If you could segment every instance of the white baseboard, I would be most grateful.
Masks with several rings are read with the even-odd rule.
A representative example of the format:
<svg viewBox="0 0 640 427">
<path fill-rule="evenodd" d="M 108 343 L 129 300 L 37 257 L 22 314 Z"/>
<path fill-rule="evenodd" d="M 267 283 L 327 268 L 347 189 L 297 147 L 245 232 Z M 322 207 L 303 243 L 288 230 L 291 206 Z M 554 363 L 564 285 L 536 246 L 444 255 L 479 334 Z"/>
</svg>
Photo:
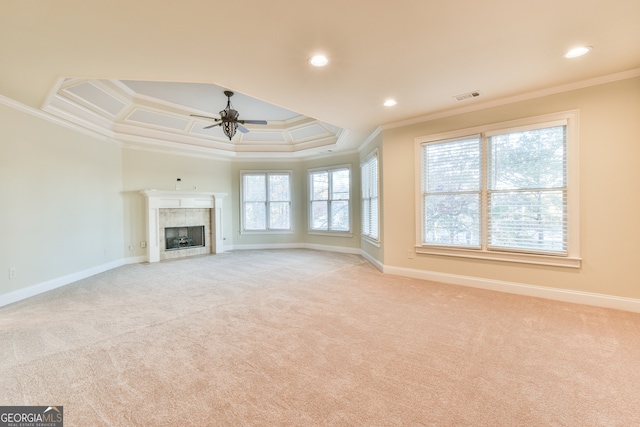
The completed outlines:
<svg viewBox="0 0 640 427">
<path fill-rule="evenodd" d="M 450 284 L 472 287 L 521 295 L 621 310 L 640 313 L 640 300 L 636 299 L 616 296 L 517 283 L 421 270 L 389 266 L 383 264 L 360 249 L 334 246 L 296 243 L 288 244 L 237 245 L 225 247 L 225 250 L 276 249 L 289 249 L 302 248 L 343 253 L 359 254 L 384 274 L 389 274 Z M 120 259 L 75 273 L 0 295 L 0 307 L 55 289 L 100 273 L 125 265 L 146 262 L 147 258 L 143 256 Z"/>
<path fill-rule="evenodd" d="M 309 249 L 334 252 L 343 253 L 357 254 L 357 255 L 361 254 L 361 250 L 358 248 L 353 248 L 337 246 L 323 245 L 304 243 L 285 243 L 281 244 L 248 244 L 234 245 L 229 247 L 225 247 L 225 250 L 253 250 L 276 249 Z"/>
<path fill-rule="evenodd" d="M 376 268 L 380 271 L 384 273 L 384 264 L 383 264 L 373 257 L 366 252 L 361 250 L 360 255 L 364 258 Z"/>
<path fill-rule="evenodd" d="M 427 280 L 457 285 L 472 287 L 515 294 L 561 301 L 565 302 L 588 305 L 640 313 L 640 300 L 630 298 L 555 288 L 531 285 L 465 276 L 421 270 L 388 266 L 383 266 L 382 273 Z"/>
<path fill-rule="evenodd" d="M 132 262 L 126 262 L 126 259 L 121 259 L 97 266 L 78 272 L 30 286 L 0 295 L 0 307 L 20 301 L 37 295 L 66 285 L 121 266 Z"/>
<path fill-rule="evenodd" d="M 304 243 L 302 247 L 306 249 L 310 249 L 314 250 L 334 252 L 360 255 L 361 253 L 360 248 L 352 248 L 348 247 L 334 246 L 314 244 Z"/>
<path fill-rule="evenodd" d="M 275 249 L 295 249 L 303 247 L 301 243 L 284 243 L 280 244 L 240 244 L 225 246 L 225 251 L 242 250 L 252 250 Z"/>
<path fill-rule="evenodd" d="M 138 256 L 134 257 L 128 257 L 123 259 L 122 261 L 122 265 L 138 264 L 143 263 L 148 261 L 148 257 L 146 256 Z"/>
</svg>

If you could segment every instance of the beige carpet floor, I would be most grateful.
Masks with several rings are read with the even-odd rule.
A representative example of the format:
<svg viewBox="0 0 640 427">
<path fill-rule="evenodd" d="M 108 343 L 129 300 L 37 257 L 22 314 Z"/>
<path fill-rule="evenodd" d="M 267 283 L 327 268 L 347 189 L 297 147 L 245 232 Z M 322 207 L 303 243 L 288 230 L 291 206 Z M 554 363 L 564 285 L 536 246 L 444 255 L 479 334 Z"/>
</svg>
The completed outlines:
<svg viewBox="0 0 640 427">
<path fill-rule="evenodd" d="M 640 315 L 632 313 L 512 295 L 381 274 L 360 256 L 304 250 L 270 250 L 233 252 L 160 263 L 125 266 L 0 309 L 0 405 L 64 405 L 65 426 L 599 426 L 640 426 Z"/>
</svg>

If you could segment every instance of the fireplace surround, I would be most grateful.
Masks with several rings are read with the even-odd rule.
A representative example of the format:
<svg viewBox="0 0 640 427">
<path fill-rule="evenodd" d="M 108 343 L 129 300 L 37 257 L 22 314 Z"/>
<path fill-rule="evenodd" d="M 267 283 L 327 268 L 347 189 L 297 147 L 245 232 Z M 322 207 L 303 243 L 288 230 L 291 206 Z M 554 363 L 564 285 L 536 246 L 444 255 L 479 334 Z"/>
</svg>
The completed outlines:
<svg viewBox="0 0 640 427">
<path fill-rule="evenodd" d="M 151 190 L 144 190 L 140 192 L 145 195 L 146 201 L 147 237 L 147 262 L 157 262 L 165 259 L 207 253 L 220 253 L 224 251 L 222 230 L 223 218 L 222 199 L 228 194 L 222 193 L 169 191 Z M 166 251 L 166 244 L 165 227 L 175 227 L 204 226 L 204 240 L 206 244 L 197 248 L 192 248 L 176 251 Z"/>
</svg>

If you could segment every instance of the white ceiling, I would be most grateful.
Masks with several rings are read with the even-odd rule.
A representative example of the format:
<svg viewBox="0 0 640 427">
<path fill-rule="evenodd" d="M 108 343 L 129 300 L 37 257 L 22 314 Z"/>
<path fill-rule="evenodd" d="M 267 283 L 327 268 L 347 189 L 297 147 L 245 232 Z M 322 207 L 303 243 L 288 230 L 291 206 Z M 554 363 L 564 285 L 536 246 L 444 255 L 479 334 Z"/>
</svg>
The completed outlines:
<svg viewBox="0 0 640 427">
<path fill-rule="evenodd" d="M 281 124 L 298 117 L 307 118 L 334 136 L 312 150 L 292 140 L 282 143 L 274 155 L 288 156 L 331 147 L 334 151 L 355 149 L 381 126 L 464 108 L 474 108 L 531 93 L 546 91 L 616 74 L 637 75 L 640 64 L 640 0 L 544 0 L 533 2 L 506 0 L 480 2 L 473 0 L 402 0 L 390 2 L 319 0 L 303 1 L 292 0 L 198 1 L 116 0 L 88 2 L 83 0 L 3 0 L 0 16 L 0 95 L 31 107 L 46 110 L 64 83 L 87 81 L 128 85 L 133 94 L 128 107 L 153 104 L 174 116 L 194 110 L 216 113 L 225 106 L 224 88 L 237 92 L 232 101 L 244 119 L 273 118 Z M 201 151 L 225 149 L 207 146 L 216 138 L 177 133 L 174 141 L 166 141 L 167 133 L 147 126 L 145 135 L 138 135 L 115 117 L 95 125 L 133 143 L 183 146 L 191 144 Z M 238 141 L 226 151 L 235 155 L 261 150 L 259 141 Z M 591 54 L 571 60 L 561 57 L 565 51 L 577 45 L 594 46 Z M 331 61 L 325 68 L 312 68 L 306 61 L 315 53 L 325 53 Z M 455 95 L 478 90 L 481 96 L 456 102 Z M 390 96 L 399 102 L 394 108 L 381 105 Z M 259 132 L 252 127 L 251 132 L 257 139 Z M 265 140 L 262 145 L 279 145 Z M 68 110 L 65 119 L 74 120 Z"/>
</svg>

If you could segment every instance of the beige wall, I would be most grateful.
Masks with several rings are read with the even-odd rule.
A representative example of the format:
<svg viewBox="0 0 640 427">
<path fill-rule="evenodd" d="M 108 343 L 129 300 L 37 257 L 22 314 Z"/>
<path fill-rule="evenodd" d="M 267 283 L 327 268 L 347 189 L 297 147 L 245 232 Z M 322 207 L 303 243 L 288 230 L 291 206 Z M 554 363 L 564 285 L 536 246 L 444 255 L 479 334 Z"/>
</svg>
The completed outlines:
<svg viewBox="0 0 640 427">
<path fill-rule="evenodd" d="M 200 158 L 128 149 L 123 149 L 122 159 L 123 169 L 124 238 L 123 250 L 127 257 L 142 256 L 146 255 L 146 249 L 141 248 L 140 242 L 147 241 L 145 197 L 139 191 L 147 189 L 166 190 L 175 191 L 177 179 L 180 178 L 180 191 L 219 192 L 228 194 L 223 200 L 223 234 L 226 239 L 225 246 L 231 245 L 233 236 L 232 227 L 232 210 L 233 198 L 231 182 L 231 165 L 229 161 Z M 128 250 L 131 245 L 134 251 Z"/>
<path fill-rule="evenodd" d="M 635 268 L 640 256 L 640 166 L 640 78 L 633 78 L 474 112 L 383 131 L 384 166 L 383 171 L 384 211 L 384 264 L 390 266 L 549 287 L 635 298 L 640 298 L 640 282 Z M 415 244 L 415 190 L 414 139 L 419 136 L 573 109 L 580 109 L 580 211 L 582 268 L 575 269 L 419 255 L 414 259 L 408 259 L 407 252 Z"/>
<path fill-rule="evenodd" d="M 251 247 L 307 244 L 356 249 L 360 247 L 359 229 L 360 207 L 359 198 L 360 190 L 359 157 L 357 153 L 305 161 L 298 160 L 284 161 L 241 161 L 215 160 L 127 149 L 123 151 L 123 185 L 124 233 L 123 250 L 126 257 L 140 257 L 146 255 L 146 250 L 141 248 L 140 242 L 147 240 L 145 217 L 145 198 L 138 191 L 145 189 L 174 190 L 177 178 L 181 178 L 181 191 L 201 191 L 211 191 L 228 193 L 224 200 L 224 222 L 223 226 L 226 249 Z M 293 174 L 293 233 L 262 234 L 258 233 L 240 233 L 240 174 L 241 170 L 290 170 Z M 311 168 L 337 165 L 350 164 L 352 169 L 352 220 L 354 232 L 352 237 L 312 235 L 308 234 L 308 223 L 307 170 Z"/>
<path fill-rule="evenodd" d="M 0 104 L 0 257 L 0 295 L 74 274 L 122 259 L 123 221 L 122 212 L 122 174 L 121 149 L 118 144 L 97 139 L 52 123 L 37 116 Z M 9 279 L 9 268 L 16 268 L 16 278 Z"/>
</svg>

